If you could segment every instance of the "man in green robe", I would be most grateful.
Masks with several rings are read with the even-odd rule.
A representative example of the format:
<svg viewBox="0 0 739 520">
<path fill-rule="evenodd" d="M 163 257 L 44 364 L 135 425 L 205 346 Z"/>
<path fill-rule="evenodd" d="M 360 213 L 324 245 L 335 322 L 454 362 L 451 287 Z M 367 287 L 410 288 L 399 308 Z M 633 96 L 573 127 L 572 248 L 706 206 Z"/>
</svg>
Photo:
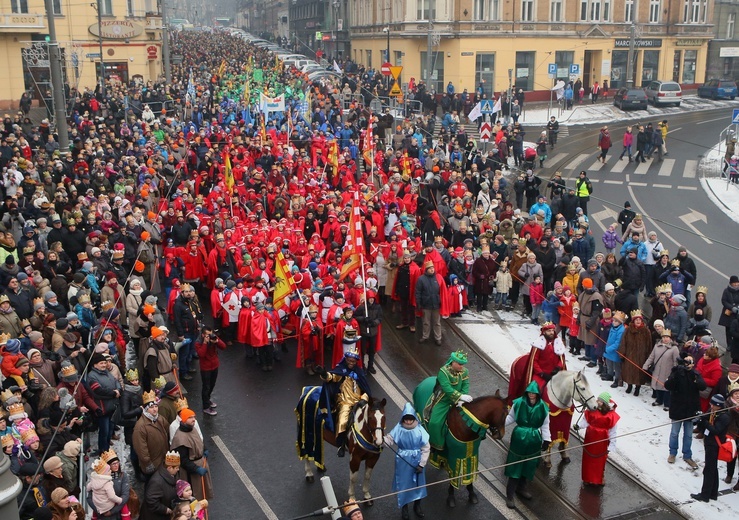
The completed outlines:
<svg viewBox="0 0 739 520">
<path fill-rule="evenodd" d="M 445 444 L 445 437 L 447 429 L 446 419 L 450 409 L 453 405 L 461 406 L 472 401 L 472 397 L 468 394 L 469 390 L 469 372 L 464 366 L 467 362 L 467 354 L 461 350 L 451 353 L 449 360 L 439 371 L 435 388 L 430 400 L 424 409 L 424 415 L 428 420 L 428 432 L 430 437 L 429 441 L 432 448 L 436 450 L 443 451 Z"/>
<path fill-rule="evenodd" d="M 510 508 L 515 508 L 514 494 L 518 494 L 521 498 L 531 499 L 533 495 L 527 490 L 528 482 L 533 480 L 543 450 L 546 450 L 551 442 L 551 435 L 549 427 L 549 406 L 542 401 L 539 388 L 536 382 L 532 381 L 527 387 L 524 395 L 513 401 L 512 406 L 506 419 L 505 428 L 514 423 L 517 424 L 512 432 L 509 450 L 506 463 L 505 474 L 509 479 L 506 490 L 506 505 Z"/>
</svg>

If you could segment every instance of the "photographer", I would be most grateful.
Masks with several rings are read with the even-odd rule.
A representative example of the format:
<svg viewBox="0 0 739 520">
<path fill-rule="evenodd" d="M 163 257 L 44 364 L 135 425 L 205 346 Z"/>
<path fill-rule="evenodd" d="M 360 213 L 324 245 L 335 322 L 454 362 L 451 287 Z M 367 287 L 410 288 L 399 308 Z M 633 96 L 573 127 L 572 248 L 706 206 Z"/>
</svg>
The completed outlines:
<svg viewBox="0 0 739 520">
<path fill-rule="evenodd" d="M 224 350 L 226 346 L 225 342 L 219 338 L 214 332 L 213 328 L 206 326 L 202 328 L 202 334 L 195 344 L 195 349 L 200 359 L 200 372 L 202 384 L 202 399 L 203 413 L 212 416 L 217 415 L 216 404 L 210 398 L 216 383 L 219 365 L 218 350 Z"/>
<path fill-rule="evenodd" d="M 696 494 L 691 494 L 691 498 L 704 502 L 711 500 L 717 500 L 719 483 L 718 462 L 719 447 L 717 442 L 725 442 L 727 433 L 731 419 L 725 409 L 726 405 L 724 397 L 720 394 L 716 394 L 711 397 L 709 413 L 700 417 L 696 426 L 704 433 L 705 467 L 703 473 L 703 482 L 701 492 Z"/>
<path fill-rule="evenodd" d="M 701 375 L 696 371 L 693 357 L 683 352 L 677 360 L 677 364 L 672 370 L 670 375 L 664 385 L 670 393 L 669 417 L 673 422 L 669 442 L 670 454 L 668 458 L 668 463 L 674 464 L 678 449 L 678 436 L 681 428 L 683 429 L 682 450 L 684 461 L 693 469 L 698 469 L 698 465 L 692 460 L 692 432 L 693 426 L 692 419 L 700 409 L 699 393 L 706 388 L 706 384 Z"/>
</svg>

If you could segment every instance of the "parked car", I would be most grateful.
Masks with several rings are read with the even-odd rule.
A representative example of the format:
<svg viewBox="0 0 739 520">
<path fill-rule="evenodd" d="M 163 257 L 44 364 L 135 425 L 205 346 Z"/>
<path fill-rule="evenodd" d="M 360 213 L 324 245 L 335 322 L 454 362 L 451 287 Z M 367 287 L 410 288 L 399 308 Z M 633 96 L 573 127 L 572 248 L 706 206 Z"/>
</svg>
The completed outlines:
<svg viewBox="0 0 739 520">
<path fill-rule="evenodd" d="M 648 99 L 644 90 L 632 87 L 621 87 L 615 92 L 613 99 L 613 105 L 619 107 L 621 110 L 634 109 L 646 110 L 648 105 Z"/>
<path fill-rule="evenodd" d="M 728 79 L 710 79 L 708 82 L 698 88 L 698 97 L 707 97 L 712 99 L 727 98 L 734 100 L 738 92 L 736 81 Z"/>
<path fill-rule="evenodd" d="M 655 107 L 665 104 L 673 104 L 679 107 L 681 103 L 682 92 L 679 83 L 672 81 L 664 81 L 659 80 L 650 82 L 646 87 L 645 90 L 648 100 L 652 102 Z"/>
</svg>

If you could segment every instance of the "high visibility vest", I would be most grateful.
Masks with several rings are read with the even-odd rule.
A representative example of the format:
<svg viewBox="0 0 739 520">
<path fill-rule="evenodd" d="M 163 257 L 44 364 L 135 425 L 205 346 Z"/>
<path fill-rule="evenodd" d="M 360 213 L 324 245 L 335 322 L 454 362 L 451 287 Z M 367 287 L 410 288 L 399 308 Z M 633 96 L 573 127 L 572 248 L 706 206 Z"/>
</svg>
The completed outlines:
<svg viewBox="0 0 739 520">
<path fill-rule="evenodd" d="M 587 181 L 583 180 L 578 180 L 576 185 L 577 187 L 576 195 L 581 198 L 589 197 L 590 194 L 587 187 Z"/>
</svg>

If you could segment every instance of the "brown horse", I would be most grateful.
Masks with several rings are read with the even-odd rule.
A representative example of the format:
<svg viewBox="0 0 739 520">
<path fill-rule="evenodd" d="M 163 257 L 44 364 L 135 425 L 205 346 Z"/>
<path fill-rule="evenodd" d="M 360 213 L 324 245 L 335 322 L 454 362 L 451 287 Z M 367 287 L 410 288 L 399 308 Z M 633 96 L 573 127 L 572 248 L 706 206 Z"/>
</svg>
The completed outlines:
<svg viewBox="0 0 739 520">
<path fill-rule="evenodd" d="M 362 486 L 363 497 L 367 502 L 368 507 L 372 505 L 370 489 L 371 474 L 381 454 L 386 424 L 385 412 L 386 400 L 370 399 L 369 403 L 354 408 L 351 415 L 350 430 L 347 439 L 347 450 L 349 454 L 350 475 L 348 492 L 350 500 L 355 500 L 355 486 L 359 476 L 360 467 L 363 461 L 365 466 L 364 478 Z M 312 483 L 315 479 L 311 463 L 312 461 L 321 473 L 326 471 L 323 461 L 323 440 L 332 445 L 337 446 L 335 433 L 324 427 L 325 419 L 317 406 L 322 387 L 305 387 L 295 411 L 298 419 L 298 439 L 297 443 L 299 458 L 304 461 L 306 482 Z"/>
<path fill-rule="evenodd" d="M 469 502 L 474 504 L 479 501 L 473 486 L 477 471 L 479 444 L 488 431 L 493 439 L 501 439 L 505 433 L 505 420 L 508 412 L 506 401 L 497 390 L 495 395 L 479 397 L 459 408 L 455 407 L 451 408 L 447 416 L 447 432 L 444 451 L 439 452 L 433 449 L 430 461 L 433 466 L 439 468 L 446 465 L 448 476 L 453 479 L 449 485 L 447 503 L 449 507 L 456 507 L 455 488 L 466 484 Z M 428 402 L 433 396 L 436 380 L 434 376 L 423 381 L 414 391 L 414 405 L 417 410 L 424 410 Z M 427 418 L 423 417 L 424 426 L 427 426 Z"/>
</svg>

